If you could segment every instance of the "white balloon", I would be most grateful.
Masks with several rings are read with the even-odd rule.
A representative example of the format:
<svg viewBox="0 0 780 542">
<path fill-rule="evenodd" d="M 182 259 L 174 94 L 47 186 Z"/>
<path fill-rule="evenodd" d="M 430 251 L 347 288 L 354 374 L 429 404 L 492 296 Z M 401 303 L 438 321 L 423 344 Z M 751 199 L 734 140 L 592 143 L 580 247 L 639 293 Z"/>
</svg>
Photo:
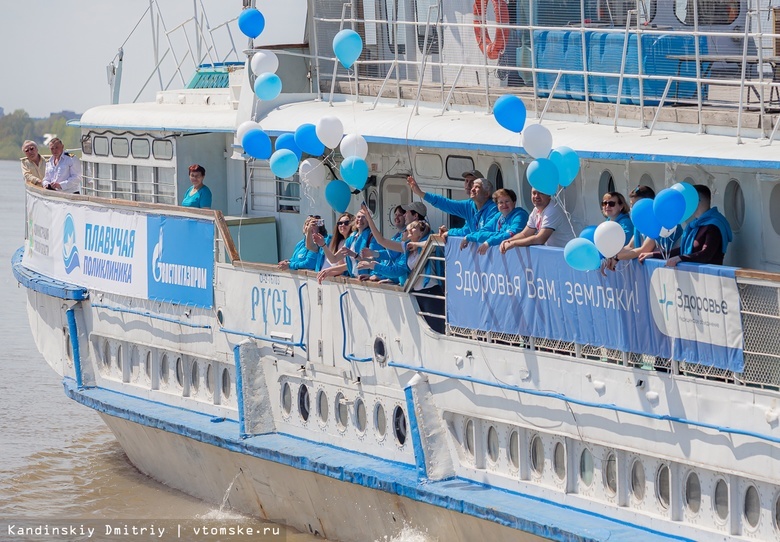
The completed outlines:
<svg viewBox="0 0 780 542">
<path fill-rule="evenodd" d="M 333 149 L 337 148 L 343 136 L 343 124 L 336 116 L 327 116 L 321 118 L 316 124 L 315 132 L 320 141 L 327 147 Z"/>
<path fill-rule="evenodd" d="M 594 233 L 594 243 L 602 255 L 606 258 L 610 258 L 619 253 L 626 243 L 626 236 L 625 232 L 619 223 L 612 221 L 608 221 L 600 224 L 596 229 Z"/>
<path fill-rule="evenodd" d="M 326 177 L 326 168 L 320 161 L 314 158 L 309 158 L 302 161 L 299 167 L 300 180 L 310 186 L 318 186 L 323 185 Z"/>
<path fill-rule="evenodd" d="M 526 125 L 522 132 L 522 141 L 523 147 L 528 154 L 534 158 L 548 158 L 552 147 L 552 135 L 548 129 L 540 124 Z"/>
<path fill-rule="evenodd" d="M 274 73 L 278 70 L 279 64 L 278 57 L 272 51 L 258 51 L 253 56 L 250 62 L 250 66 L 255 76 L 259 76 L 264 73 Z"/>
<path fill-rule="evenodd" d="M 662 227 L 660 231 L 660 237 L 664 238 L 668 238 L 669 237 L 676 231 L 677 227 L 678 226 L 672 227 L 674 228 L 669 229 Z"/>
<path fill-rule="evenodd" d="M 236 131 L 236 140 L 240 146 L 241 145 L 244 137 L 250 130 L 257 129 L 262 129 L 259 123 L 249 120 L 244 122 L 239 125 Z"/>
<path fill-rule="evenodd" d="M 346 134 L 340 144 L 340 153 L 345 157 L 356 156 L 365 160 L 368 152 L 368 146 L 366 140 L 360 134 Z"/>
</svg>

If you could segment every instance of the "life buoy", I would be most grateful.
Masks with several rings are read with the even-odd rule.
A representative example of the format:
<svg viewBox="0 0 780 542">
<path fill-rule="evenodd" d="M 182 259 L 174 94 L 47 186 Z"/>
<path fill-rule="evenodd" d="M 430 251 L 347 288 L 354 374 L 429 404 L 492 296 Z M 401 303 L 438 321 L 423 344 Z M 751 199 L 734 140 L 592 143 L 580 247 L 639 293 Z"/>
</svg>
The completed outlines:
<svg viewBox="0 0 780 542">
<path fill-rule="evenodd" d="M 486 23 L 485 13 L 487 6 L 488 0 L 475 0 L 473 9 L 474 21 L 474 28 L 477 42 L 481 51 L 486 54 L 489 59 L 495 60 L 504 52 L 508 36 L 509 30 L 505 28 L 496 28 L 495 39 L 491 40 L 487 27 L 482 26 Z M 503 0 L 492 0 L 497 25 L 503 25 L 508 24 L 509 20 L 509 13 L 507 3 Z"/>
</svg>

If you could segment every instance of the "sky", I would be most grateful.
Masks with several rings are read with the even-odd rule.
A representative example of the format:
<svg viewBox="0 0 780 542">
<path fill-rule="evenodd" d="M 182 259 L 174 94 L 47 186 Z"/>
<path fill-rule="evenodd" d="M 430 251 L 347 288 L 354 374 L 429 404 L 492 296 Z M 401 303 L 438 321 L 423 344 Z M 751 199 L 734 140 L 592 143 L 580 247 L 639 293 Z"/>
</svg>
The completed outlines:
<svg viewBox="0 0 780 542">
<path fill-rule="evenodd" d="M 148 0 L 0 0 L 0 105 L 7 115 L 17 109 L 25 109 L 33 118 L 48 117 L 51 113 L 66 110 L 81 113 L 93 106 L 109 103 L 111 98 L 105 69 L 124 43 L 124 62 L 120 98 L 122 102 L 132 102 L 152 73 L 154 66 L 150 16 L 144 13 L 149 4 Z M 216 43 L 217 60 L 224 60 L 232 46 L 226 29 L 215 27 L 238 16 L 242 8 L 242 0 L 158 0 L 165 26 L 169 31 L 191 17 L 196 1 L 200 12 L 203 5 Z M 291 10 L 301 11 L 306 0 L 256 0 L 257 8 L 266 16 L 266 29 L 260 37 L 263 42 L 290 43 L 288 32 L 281 38 L 279 18 L 289 19 Z M 181 62 L 188 49 L 183 32 L 177 29 L 170 34 L 177 57 Z M 236 20 L 229 24 L 235 46 L 244 61 L 243 51 L 248 45 L 248 39 L 239 31 Z M 147 86 L 139 101 L 151 101 L 161 86 L 156 75 Z M 175 64 L 170 53 L 163 63 L 163 84 L 167 84 L 174 74 Z M 181 67 L 186 81 L 192 74 L 194 65 L 188 56 Z M 184 25 L 194 45 L 195 24 L 192 20 Z M 167 42 L 162 34 L 160 55 L 167 49 Z M 183 88 L 182 80 L 176 79 L 171 88 Z M 138 27 L 131 37 L 131 32 L 140 20 Z M 237 60 L 234 54 L 228 60 Z"/>
</svg>

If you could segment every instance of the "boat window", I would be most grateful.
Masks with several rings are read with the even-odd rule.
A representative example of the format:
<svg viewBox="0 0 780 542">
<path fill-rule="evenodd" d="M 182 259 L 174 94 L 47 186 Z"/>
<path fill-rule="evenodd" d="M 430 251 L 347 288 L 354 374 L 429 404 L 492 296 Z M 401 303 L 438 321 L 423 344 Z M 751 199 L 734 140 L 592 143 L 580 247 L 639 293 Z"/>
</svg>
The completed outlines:
<svg viewBox="0 0 780 542">
<path fill-rule="evenodd" d="M 473 420 L 469 419 L 466 424 L 465 428 L 465 432 L 464 436 L 466 449 L 470 456 L 474 457 L 475 453 L 474 445 L 475 435 L 475 429 Z"/>
<path fill-rule="evenodd" d="M 745 210 L 745 206 L 744 195 L 738 180 L 732 179 L 726 187 L 724 197 L 725 215 L 731 226 L 733 231 L 739 231 L 744 222 Z"/>
<path fill-rule="evenodd" d="M 151 378 L 151 365 L 152 365 L 151 361 L 152 355 L 151 351 L 147 351 L 144 366 L 144 372 L 145 376 L 149 379 Z"/>
<path fill-rule="evenodd" d="M 175 170 L 172 168 L 155 168 L 157 172 L 157 195 L 156 202 L 161 203 L 176 205 L 175 186 Z"/>
<path fill-rule="evenodd" d="M 129 144 L 127 139 L 123 138 L 113 137 L 111 140 L 111 152 L 112 156 L 120 158 L 125 158 L 129 156 Z"/>
<path fill-rule="evenodd" d="M 173 157 L 173 145 L 171 141 L 162 139 L 154 139 L 152 146 L 152 151 L 155 158 L 161 160 L 171 160 Z"/>
<path fill-rule="evenodd" d="M 609 453 L 603 466 L 604 471 L 604 483 L 605 487 L 611 495 L 615 495 L 617 491 L 617 459 L 615 453 Z"/>
<path fill-rule="evenodd" d="M 543 473 L 544 465 L 544 447 L 541 438 L 536 434 L 532 439 L 530 449 L 530 462 L 532 470 L 536 475 L 540 475 Z"/>
<path fill-rule="evenodd" d="M 285 382 L 282 388 L 282 404 L 283 410 L 286 415 L 290 415 L 292 404 L 291 391 L 289 383 Z"/>
<path fill-rule="evenodd" d="M 746 489 L 744 504 L 744 516 L 749 526 L 753 528 L 757 527 L 760 519 L 761 509 L 760 497 L 755 485 L 751 485 Z"/>
<path fill-rule="evenodd" d="M 319 417 L 322 423 L 327 423 L 329 415 L 329 411 L 328 400 L 326 393 L 322 390 L 320 390 L 317 395 L 318 411 Z"/>
<path fill-rule="evenodd" d="M 405 11 L 406 5 L 406 0 L 384 0 L 383 5 L 385 18 L 388 22 L 387 26 L 388 36 L 388 48 L 394 53 L 397 45 L 399 54 L 404 56 L 406 44 L 406 31 L 405 26 L 394 24 L 399 21 L 406 21 Z"/>
<path fill-rule="evenodd" d="M 774 524 L 776 530 L 780 531 L 780 494 L 775 498 L 774 513 Z"/>
<path fill-rule="evenodd" d="M 81 143 L 82 153 L 88 155 L 92 154 L 92 140 L 91 136 L 87 135 L 83 135 L 81 139 Z"/>
<path fill-rule="evenodd" d="M 111 179 L 112 177 L 112 165 L 104 163 L 96 163 L 95 166 L 96 188 L 96 195 L 102 197 L 108 198 L 112 197 L 112 191 L 113 183 Z"/>
<path fill-rule="evenodd" d="M 208 363 L 207 365 L 205 377 L 206 386 L 208 393 L 213 395 L 214 391 L 214 384 L 213 367 L 211 363 Z"/>
<path fill-rule="evenodd" d="M 640 178 L 639 184 L 645 186 L 646 186 L 654 190 L 655 189 L 654 184 L 654 182 L 652 176 L 646 173 L 645 172 Z"/>
<path fill-rule="evenodd" d="M 780 236 L 780 184 L 775 184 L 771 192 L 769 200 L 769 205 L 770 221 L 775 232 Z"/>
<path fill-rule="evenodd" d="M 493 163 L 488 170 L 487 177 L 492 183 L 494 187 L 494 190 L 498 190 L 504 188 L 504 182 L 503 175 L 500 165 Z"/>
<path fill-rule="evenodd" d="M 722 520 L 726 520 L 729 512 L 728 491 L 728 486 L 724 479 L 719 479 L 715 486 L 714 497 L 714 506 L 717 516 Z"/>
<path fill-rule="evenodd" d="M 94 154 L 98 156 L 108 156 L 109 150 L 108 138 L 103 136 L 95 136 L 93 139 L 93 146 Z"/>
<path fill-rule="evenodd" d="M 160 364 L 159 369 L 159 379 L 163 384 L 167 384 L 169 379 L 169 365 L 168 358 L 167 354 L 163 354 Z"/>
<path fill-rule="evenodd" d="M 308 420 L 310 411 L 309 394 L 308 387 L 304 384 L 302 384 L 299 389 L 298 398 L 298 409 L 301 417 L 304 422 Z"/>
<path fill-rule="evenodd" d="M 114 166 L 115 170 L 114 179 L 115 179 L 114 188 L 114 197 L 118 199 L 129 200 L 133 199 L 132 165 L 117 165 Z"/>
<path fill-rule="evenodd" d="M 361 434 L 365 432 L 367 419 L 365 403 L 361 398 L 357 398 L 355 402 L 355 424 L 357 429 Z"/>
<path fill-rule="evenodd" d="M 346 428 L 348 421 L 348 410 L 347 401 L 342 392 L 338 392 L 336 398 L 335 402 L 335 406 L 336 418 L 340 429 Z"/>
<path fill-rule="evenodd" d="M 222 383 L 221 381 L 222 394 L 225 399 L 229 399 L 231 394 L 232 389 L 231 384 L 231 376 L 229 371 L 227 368 L 223 368 L 222 373 Z"/>
<path fill-rule="evenodd" d="M 527 177 L 527 167 L 523 172 L 523 176 L 521 186 L 521 194 L 518 194 L 519 201 L 518 205 L 523 207 L 526 209 L 533 209 L 533 203 L 531 197 L 531 191 L 532 189 Z"/>
<path fill-rule="evenodd" d="M 511 432 L 509 439 L 509 455 L 510 461 L 514 469 L 519 469 L 519 434 L 517 430 Z"/>
<path fill-rule="evenodd" d="M 103 353 L 102 360 L 103 364 L 106 368 L 110 367 L 111 355 L 110 343 L 106 340 L 104 343 Z"/>
<path fill-rule="evenodd" d="M 614 179 L 612 173 L 608 170 L 604 170 L 601 175 L 599 181 L 599 192 L 594 196 L 598 198 L 599 205 L 601 204 L 601 200 L 604 194 L 615 191 L 615 186 Z"/>
<path fill-rule="evenodd" d="M 437 179 L 441 179 L 443 172 L 443 162 L 441 156 L 437 154 L 427 153 L 417 153 L 414 158 L 415 166 L 415 175 L 422 178 Z"/>
<path fill-rule="evenodd" d="M 86 161 L 82 161 L 82 187 L 85 195 L 95 195 L 94 163 Z"/>
<path fill-rule="evenodd" d="M 730 25 L 737 19 L 740 13 L 740 0 L 696 0 L 697 4 L 695 8 L 698 15 L 698 21 L 699 25 L 711 26 L 712 25 Z M 685 25 L 694 26 L 694 0 L 680 0 L 675 3 L 675 13 L 679 21 Z"/>
<path fill-rule="evenodd" d="M 475 168 L 474 163 L 472 158 L 465 156 L 457 156 L 453 155 L 446 158 L 446 173 L 448 179 L 463 181 L 463 172 L 474 170 Z"/>
<path fill-rule="evenodd" d="M 491 461 L 495 464 L 498 460 L 499 450 L 498 435 L 496 430 L 494 426 L 490 426 L 488 431 L 487 442 L 488 455 Z"/>
<path fill-rule="evenodd" d="M 661 465 L 658 470 L 656 481 L 656 492 L 659 503 L 664 509 L 668 509 L 670 504 L 670 484 L 671 483 L 669 466 L 665 465 Z"/>
<path fill-rule="evenodd" d="M 396 440 L 398 444 L 402 446 L 405 444 L 407 433 L 407 425 L 404 411 L 400 406 L 396 406 L 393 413 L 393 427 Z"/>
<path fill-rule="evenodd" d="M 589 487 L 593 483 L 594 467 L 594 463 L 593 456 L 589 449 L 586 448 L 582 450 L 580 458 L 580 464 L 579 471 L 580 479 L 585 486 Z"/>
<path fill-rule="evenodd" d="M 554 447 L 553 460 L 553 469 L 557 478 L 562 481 L 566 479 L 566 454 L 564 444 L 561 442 L 557 442 Z"/>
<path fill-rule="evenodd" d="M 182 358 L 178 357 L 175 363 L 175 372 L 176 382 L 179 387 L 183 387 L 184 378 L 183 369 Z"/>
<path fill-rule="evenodd" d="M 291 179 L 276 179 L 277 208 L 278 212 L 283 212 L 300 213 L 300 202 L 301 198 L 300 194 L 301 188 L 297 172 Z"/>
<path fill-rule="evenodd" d="M 691 513 L 696 514 L 699 512 L 701 503 L 701 487 L 698 475 L 694 472 L 690 472 L 686 479 L 685 486 L 685 503 L 688 509 Z"/>
<path fill-rule="evenodd" d="M 150 144 L 148 140 L 139 138 L 133 138 L 131 141 L 131 150 L 133 158 L 144 159 L 148 159 L 150 156 Z"/>
<path fill-rule="evenodd" d="M 645 495 L 645 484 L 646 480 L 644 467 L 640 459 L 636 459 L 633 463 L 631 471 L 631 491 L 634 498 L 637 502 L 642 502 Z"/>
<path fill-rule="evenodd" d="M 386 430 L 386 419 L 384 409 L 381 403 L 376 403 L 375 410 L 374 419 L 377 435 L 380 439 L 384 438 Z"/>
<path fill-rule="evenodd" d="M 439 0 L 416 0 L 416 4 L 417 40 L 419 49 L 425 54 L 438 54 L 440 50 L 440 46 L 436 23 L 441 17 L 439 4 Z M 428 40 L 426 45 L 425 41 L 426 35 L 426 31 Z"/>
<path fill-rule="evenodd" d="M 121 372 L 122 370 L 123 372 L 123 364 L 122 347 L 120 344 L 117 349 L 116 361 L 115 361 L 117 369 Z"/>
<path fill-rule="evenodd" d="M 135 198 L 137 201 L 148 202 L 154 202 L 154 195 L 155 191 L 154 180 L 154 168 L 149 166 L 135 166 L 135 173 L 136 193 Z"/>
</svg>

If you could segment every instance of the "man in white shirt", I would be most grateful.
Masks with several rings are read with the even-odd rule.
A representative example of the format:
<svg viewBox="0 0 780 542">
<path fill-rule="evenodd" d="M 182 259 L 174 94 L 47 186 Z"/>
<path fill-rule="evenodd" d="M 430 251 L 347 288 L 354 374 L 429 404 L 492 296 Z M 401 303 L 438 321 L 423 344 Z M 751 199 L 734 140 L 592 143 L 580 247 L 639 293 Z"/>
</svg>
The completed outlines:
<svg viewBox="0 0 780 542">
<path fill-rule="evenodd" d="M 509 239 L 502 242 L 499 249 L 503 253 L 512 248 L 539 245 L 543 245 L 563 248 L 569 240 L 575 238 L 572 228 L 563 210 L 558 206 L 557 202 L 551 203 L 552 197 L 533 189 L 531 193 L 534 208 L 529 217 L 526 227 L 520 232 Z"/>
<path fill-rule="evenodd" d="M 62 191 L 66 193 L 76 194 L 80 193 L 81 183 L 80 166 L 76 158 L 64 152 L 64 146 L 62 142 L 59 138 L 53 138 L 49 144 L 49 148 L 52 154 L 46 165 L 46 171 L 42 184 L 44 188 Z"/>
</svg>

